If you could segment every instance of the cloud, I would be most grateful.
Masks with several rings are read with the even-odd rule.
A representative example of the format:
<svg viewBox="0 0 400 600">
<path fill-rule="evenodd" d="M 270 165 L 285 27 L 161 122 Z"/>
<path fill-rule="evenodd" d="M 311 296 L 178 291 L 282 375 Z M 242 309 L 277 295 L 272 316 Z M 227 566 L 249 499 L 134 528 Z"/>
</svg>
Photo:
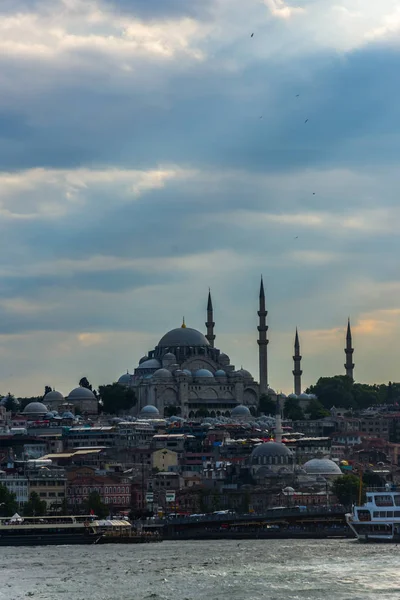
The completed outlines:
<svg viewBox="0 0 400 600">
<path fill-rule="evenodd" d="M 282 0 L 264 0 L 264 3 L 270 11 L 273 16 L 284 19 L 290 19 L 293 15 L 298 14 L 304 12 L 304 8 L 296 6 L 290 6 Z"/>
</svg>

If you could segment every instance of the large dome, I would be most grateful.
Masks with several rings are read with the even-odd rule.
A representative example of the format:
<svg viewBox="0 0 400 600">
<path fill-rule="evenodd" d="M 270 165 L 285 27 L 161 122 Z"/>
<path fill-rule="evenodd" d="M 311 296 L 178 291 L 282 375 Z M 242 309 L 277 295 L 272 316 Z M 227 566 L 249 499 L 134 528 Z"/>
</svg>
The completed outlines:
<svg viewBox="0 0 400 600">
<path fill-rule="evenodd" d="M 118 379 L 118 383 L 121 385 L 129 385 L 131 381 L 131 376 L 128 372 L 124 374 Z"/>
<path fill-rule="evenodd" d="M 68 397 L 68 400 L 74 400 L 91 399 L 95 400 L 96 399 L 92 391 L 87 388 L 83 387 L 77 387 L 71 391 Z"/>
<path fill-rule="evenodd" d="M 212 378 L 214 377 L 212 372 L 207 369 L 200 369 L 195 372 L 195 377 L 200 378 Z"/>
<path fill-rule="evenodd" d="M 156 369 L 160 368 L 160 362 L 156 359 L 149 359 L 147 360 L 139 363 L 139 365 L 138 370 L 151 369 Z"/>
<path fill-rule="evenodd" d="M 63 403 L 64 401 L 64 396 L 59 392 L 54 390 L 49 392 L 44 396 L 44 402 L 49 403 L 59 402 Z"/>
<path fill-rule="evenodd" d="M 25 408 L 23 412 L 24 415 L 31 416 L 38 416 L 45 415 L 48 413 L 48 409 L 43 403 L 37 402 L 30 402 Z"/>
<path fill-rule="evenodd" d="M 163 348 L 180 347 L 200 347 L 209 346 L 209 342 L 201 332 L 192 328 L 180 327 L 170 331 L 163 336 L 159 342 L 158 346 Z"/>
<path fill-rule="evenodd" d="M 252 452 L 251 457 L 252 463 L 254 460 L 258 461 L 262 457 L 292 457 L 292 453 L 291 450 L 281 443 L 270 441 L 256 446 Z"/>
<path fill-rule="evenodd" d="M 303 469 L 305 470 L 308 475 L 341 475 L 342 472 L 339 466 L 333 461 L 327 458 L 315 458 L 310 460 L 303 465 Z"/>
</svg>

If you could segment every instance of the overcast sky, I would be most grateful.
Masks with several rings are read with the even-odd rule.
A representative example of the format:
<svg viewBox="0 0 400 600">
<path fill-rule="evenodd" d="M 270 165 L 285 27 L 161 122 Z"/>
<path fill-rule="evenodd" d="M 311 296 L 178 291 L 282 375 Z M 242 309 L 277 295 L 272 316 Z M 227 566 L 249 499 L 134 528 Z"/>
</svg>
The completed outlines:
<svg viewBox="0 0 400 600">
<path fill-rule="evenodd" d="M 116 380 L 185 316 L 187 325 L 204 330 L 207 293 L 211 286 L 215 312 L 217 346 L 229 354 L 236 368 L 245 367 L 258 377 L 256 316 L 260 274 L 264 274 L 269 324 L 270 386 L 292 392 L 293 331 L 299 326 L 304 388 L 320 376 L 343 373 L 346 318 L 352 319 L 356 380 L 366 382 L 398 381 L 400 357 L 399 170 L 400 141 L 399 62 L 400 9 L 397 0 L 61 0 L 1 0 L 0 9 L 0 393 L 40 395 L 46 383 L 67 394 L 84 374 L 96 386 Z"/>
</svg>

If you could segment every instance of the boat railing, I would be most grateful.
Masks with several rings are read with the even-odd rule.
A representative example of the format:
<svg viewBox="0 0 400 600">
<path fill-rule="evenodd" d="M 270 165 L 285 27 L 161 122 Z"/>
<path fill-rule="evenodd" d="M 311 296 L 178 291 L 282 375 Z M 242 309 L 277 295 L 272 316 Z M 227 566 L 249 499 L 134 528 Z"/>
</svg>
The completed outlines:
<svg viewBox="0 0 400 600">
<path fill-rule="evenodd" d="M 391 484 L 384 487 L 380 487 L 368 486 L 364 488 L 364 491 L 368 493 L 387 493 L 400 492 L 400 488 L 394 484 Z"/>
</svg>

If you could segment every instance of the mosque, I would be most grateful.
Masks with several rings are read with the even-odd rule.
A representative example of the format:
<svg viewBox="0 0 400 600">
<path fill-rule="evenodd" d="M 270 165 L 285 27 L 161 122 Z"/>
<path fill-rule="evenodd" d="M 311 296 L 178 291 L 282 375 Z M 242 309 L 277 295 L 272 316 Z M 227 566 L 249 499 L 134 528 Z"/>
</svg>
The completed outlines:
<svg viewBox="0 0 400 600">
<path fill-rule="evenodd" d="M 258 317 L 259 377 L 258 383 L 249 371 L 242 368 L 238 370 L 231 364 L 229 356 L 215 346 L 214 320 L 211 295 L 209 291 L 207 307 L 206 334 L 186 326 L 184 319 L 181 326 L 166 333 L 155 348 L 142 357 L 132 376 L 128 373 L 122 375 L 118 381 L 122 385 L 130 386 L 136 391 L 137 403 L 133 410 L 133 415 L 138 415 L 151 409 L 154 413 L 167 416 L 173 414 L 188 418 L 205 415 L 205 411 L 212 417 L 224 416 L 228 417 L 241 411 L 255 415 L 260 395 L 267 394 L 276 400 L 278 394 L 268 386 L 268 333 L 267 316 L 263 281 L 261 278 Z M 296 330 L 294 349 L 294 395 L 304 401 L 309 401 L 309 396 L 301 393 L 301 360 L 299 338 Z M 350 323 L 348 323 L 346 353 L 346 373 L 352 377 L 353 371 Z"/>
</svg>

